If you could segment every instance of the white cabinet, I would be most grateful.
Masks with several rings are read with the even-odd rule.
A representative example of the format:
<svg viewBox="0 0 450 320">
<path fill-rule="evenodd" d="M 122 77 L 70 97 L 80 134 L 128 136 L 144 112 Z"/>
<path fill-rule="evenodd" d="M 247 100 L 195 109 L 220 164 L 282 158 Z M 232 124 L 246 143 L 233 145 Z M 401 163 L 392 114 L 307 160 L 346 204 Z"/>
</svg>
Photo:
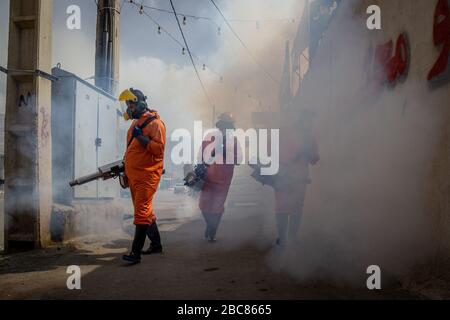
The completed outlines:
<svg viewBox="0 0 450 320">
<path fill-rule="evenodd" d="M 100 180 L 73 188 L 69 187 L 69 181 L 97 172 L 98 168 L 121 159 L 125 150 L 120 150 L 124 144 L 120 142 L 120 125 L 124 123 L 120 111 L 120 104 L 116 99 L 91 84 L 68 72 L 54 67 L 53 74 L 60 79 L 52 84 L 52 124 L 53 186 L 54 202 L 64 204 L 69 204 L 75 199 L 99 199 L 120 197 L 120 186 L 117 180 L 104 181 Z"/>
<path fill-rule="evenodd" d="M 106 97 L 100 95 L 99 98 L 98 137 L 100 145 L 97 149 L 98 160 L 97 162 L 99 167 L 119 160 L 122 158 L 121 151 L 118 147 L 118 140 L 120 136 L 119 131 L 119 122 L 120 118 L 118 116 L 116 102 L 111 100 Z M 98 181 L 98 198 L 113 198 L 119 196 L 118 181 L 116 180 L 110 180 L 106 181 Z"/>
<path fill-rule="evenodd" d="M 75 124 L 74 169 L 74 177 L 81 177 L 96 172 L 98 167 L 96 142 L 98 127 L 98 107 L 99 93 L 81 83 L 76 82 L 75 111 Z M 97 187 L 98 183 L 95 181 L 84 185 L 74 187 L 74 198 L 86 198 L 97 197 Z"/>
</svg>

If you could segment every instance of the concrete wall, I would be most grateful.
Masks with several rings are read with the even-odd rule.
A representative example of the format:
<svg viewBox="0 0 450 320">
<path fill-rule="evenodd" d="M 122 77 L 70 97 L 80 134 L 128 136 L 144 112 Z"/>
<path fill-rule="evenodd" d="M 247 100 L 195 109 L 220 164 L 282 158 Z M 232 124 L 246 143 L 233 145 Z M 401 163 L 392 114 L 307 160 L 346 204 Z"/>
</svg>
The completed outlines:
<svg viewBox="0 0 450 320">
<path fill-rule="evenodd" d="M 370 264 L 378 264 L 393 272 L 401 272 L 415 263 L 435 256 L 438 250 L 441 255 L 448 250 L 450 240 L 450 87 L 448 82 L 436 88 L 431 88 L 426 77 L 440 53 L 432 42 L 433 16 L 437 0 L 383 0 L 345 1 L 321 42 L 318 52 L 295 100 L 296 106 L 314 109 L 317 113 L 314 125 L 321 155 L 321 163 L 312 169 L 313 183 L 308 191 L 305 209 L 305 231 L 311 234 L 320 234 L 323 246 L 315 242 L 315 252 L 325 248 L 335 253 L 337 258 L 334 268 L 347 267 L 350 262 L 361 268 Z M 409 74 L 402 81 L 376 89 L 373 82 L 368 81 L 366 57 L 370 46 L 384 43 L 391 39 L 395 42 L 402 31 L 408 34 L 411 51 Z M 366 27 L 366 8 L 377 3 L 382 9 L 382 31 L 369 31 Z"/>
<path fill-rule="evenodd" d="M 0 6 L 1 7 L 0 14 L 0 65 L 6 67 L 7 65 L 8 34 L 9 28 L 9 1 L 4 1 Z M 4 155 L 4 117 L 5 109 L 6 87 L 6 75 L 0 72 L 0 112 L 3 116 L 0 117 L 0 147 L 0 154 Z M 3 191 L 0 196 L 0 251 L 3 250 L 4 234 L 4 221 L 3 198 Z M 1 167 L 3 168 L 3 163 L 1 163 Z M 3 157 L 2 159 L 0 161 L 3 161 Z"/>
<path fill-rule="evenodd" d="M 433 25 L 434 13 L 438 0 L 429 1 L 425 0 L 413 1 L 402 0 L 390 1 L 370 1 L 366 0 L 362 2 L 362 9 L 371 4 L 377 4 L 381 7 L 383 19 L 383 36 L 406 30 L 409 36 L 411 44 L 411 58 L 410 81 L 418 81 L 423 92 L 421 96 L 426 113 L 439 117 L 440 121 L 436 122 L 435 135 L 429 142 L 433 147 L 433 151 L 430 155 L 429 162 L 432 166 L 425 180 L 425 213 L 432 223 L 433 239 L 436 243 L 439 256 L 444 257 L 450 255 L 450 127 L 450 76 L 439 86 L 426 87 L 426 77 L 440 54 L 443 47 L 435 48 L 433 42 Z M 365 13 L 360 11 L 359 15 Z"/>
</svg>

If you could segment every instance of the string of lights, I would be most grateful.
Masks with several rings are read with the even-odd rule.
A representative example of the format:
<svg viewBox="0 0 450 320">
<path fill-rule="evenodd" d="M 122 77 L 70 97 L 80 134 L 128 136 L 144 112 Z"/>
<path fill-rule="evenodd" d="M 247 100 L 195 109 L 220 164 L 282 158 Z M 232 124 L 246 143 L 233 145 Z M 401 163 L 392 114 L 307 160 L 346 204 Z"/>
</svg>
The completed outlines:
<svg viewBox="0 0 450 320">
<path fill-rule="evenodd" d="M 207 20 L 215 22 L 214 21 L 214 20 L 209 17 L 199 16 L 194 15 L 190 14 L 181 13 L 177 13 L 177 16 L 182 17 L 191 18 L 197 20 Z M 153 6 L 143 5 L 144 8 L 152 10 L 170 14 L 174 14 L 174 12 L 170 10 L 159 8 Z"/>
<path fill-rule="evenodd" d="M 138 3 L 132 0 L 126 0 L 124 1 L 133 5 L 139 9 L 139 13 L 147 17 L 157 28 L 158 35 L 164 33 L 172 40 L 182 48 L 182 54 L 185 55 L 186 51 L 185 45 L 182 43 L 165 28 L 145 10 L 146 6 Z M 205 63 L 196 55 L 191 51 L 190 51 L 194 59 L 202 66 L 202 70 L 208 70 L 214 74 L 219 78 L 221 83 L 226 83 L 224 80 L 224 76 L 219 73 Z M 235 95 L 241 92 L 243 96 L 255 101 L 255 105 L 262 109 L 263 107 L 263 103 L 255 98 L 252 93 L 241 91 L 236 85 L 230 86 Z M 263 109 L 271 109 L 271 105 Z M 177 17 L 182 16 L 180 13 L 177 13 Z M 172 11 L 169 11 L 173 14 L 176 14 Z"/>
<path fill-rule="evenodd" d="M 157 28 L 157 33 L 160 34 L 163 32 L 176 43 L 181 47 L 183 56 L 186 52 L 186 49 L 184 44 L 182 43 L 165 28 L 145 10 L 145 6 L 141 5 L 137 3 L 132 0 L 128 0 L 129 3 L 134 5 L 139 8 L 139 13 L 146 16 Z M 221 81 L 223 81 L 223 76 L 212 68 L 205 62 L 201 59 L 194 53 L 191 50 L 191 53 L 196 61 L 202 66 L 202 70 L 206 70 L 207 69 L 217 76 L 220 80 Z"/>
<path fill-rule="evenodd" d="M 229 23 L 229 20 L 227 20 L 220 9 L 213 0 L 211 1 L 230 29 L 235 36 L 246 50 L 250 56 L 254 61 L 262 70 L 272 81 L 279 85 L 280 83 L 256 58 L 248 47 Z M 145 10 L 145 8 L 149 9 L 153 8 L 154 10 L 156 7 L 149 6 L 143 4 L 143 0 L 140 5 L 133 0 L 127 0 L 132 4 L 139 6 L 141 14 L 144 14 L 150 18 L 158 27 L 158 33 L 161 33 L 161 29 L 162 30 L 182 47 L 182 54 L 186 54 L 185 53 L 186 48 L 174 37 L 165 29 L 162 28 L 157 21 L 150 16 Z M 186 23 L 186 16 L 194 17 L 197 19 L 205 19 L 213 21 L 211 18 L 191 15 L 180 14 L 170 10 L 162 9 L 158 8 L 157 9 L 167 13 L 175 14 L 177 17 L 182 16 L 184 26 Z M 195 59 L 203 66 L 203 70 L 206 70 L 207 64 L 202 61 L 196 55 L 191 52 Z M 212 68 L 208 67 L 208 69 L 218 76 L 221 82 L 223 82 L 223 76 L 216 72 Z M 242 19 L 238 21 L 253 21 L 250 19 Z M 218 34 L 221 35 L 221 28 L 219 25 L 218 30 Z M 277 19 L 280 20 L 287 20 L 285 19 Z M 269 19 L 272 20 L 278 20 L 276 19 Z"/>
<path fill-rule="evenodd" d="M 229 22 L 254 23 L 256 24 L 256 29 L 260 29 L 261 23 L 272 22 L 290 22 L 295 23 L 297 18 L 262 18 L 260 19 L 228 19 Z M 183 25 L 187 25 L 187 18 L 193 19 L 197 21 L 200 20 L 204 20 L 209 22 L 213 24 L 217 29 L 217 34 L 220 36 L 222 33 L 222 26 L 217 23 L 212 17 L 202 16 L 177 12 L 177 16 L 182 17 L 183 19 Z M 161 8 L 144 4 L 144 1 L 141 2 L 141 7 L 147 9 L 151 10 L 165 13 L 173 15 L 175 13 L 171 10 Z M 123 0 L 132 3 L 134 0 Z"/>
<path fill-rule="evenodd" d="M 228 19 L 229 22 L 243 22 L 250 23 L 271 22 L 290 22 L 295 23 L 296 19 L 294 18 L 263 18 L 259 19 Z M 190 14 L 188 14 L 179 12 L 178 11 L 177 16 L 183 17 L 183 21 L 185 22 L 185 18 L 191 18 L 197 20 L 207 20 L 217 25 L 218 27 L 218 25 L 213 18 L 205 16 L 201 16 Z M 174 14 L 174 12 L 170 10 L 156 7 L 155 6 L 143 5 L 143 7 L 147 9 L 161 12 L 170 14 Z"/>
<path fill-rule="evenodd" d="M 184 42 L 189 55 L 193 66 L 200 84 L 203 90 L 205 96 L 209 103 L 211 108 L 215 111 L 215 107 L 210 98 L 202 81 L 196 66 L 193 58 L 188 44 L 186 39 L 177 14 L 172 0 L 170 0 L 171 5 L 174 12 L 174 15 L 176 19 L 178 26 Z"/>
</svg>

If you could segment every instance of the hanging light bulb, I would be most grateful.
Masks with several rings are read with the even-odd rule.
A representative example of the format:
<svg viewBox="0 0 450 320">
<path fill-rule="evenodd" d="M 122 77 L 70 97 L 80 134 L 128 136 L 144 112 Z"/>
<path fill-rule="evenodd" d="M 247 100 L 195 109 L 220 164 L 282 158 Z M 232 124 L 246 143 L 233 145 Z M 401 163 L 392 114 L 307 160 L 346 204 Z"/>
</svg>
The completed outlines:
<svg viewBox="0 0 450 320">
<path fill-rule="evenodd" d="M 183 47 L 182 51 L 182 55 L 185 55 L 185 48 Z"/>
<path fill-rule="evenodd" d="M 207 65 L 203 64 L 203 70 L 206 70 L 206 66 Z"/>
<path fill-rule="evenodd" d="M 183 25 L 186 25 L 187 23 L 187 19 L 185 16 L 183 19 Z"/>
<path fill-rule="evenodd" d="M 218 27 L 218 34 L 220 37 L 221 33 L 221 27 Z"/>
<path fill-rule="evenodd" d="M 143 6 L 141 5 L 139 12 L 141 15 L 143 14 L 144 10 Z"/>
<path fill-rule="evenodd" d="M 158 34 L 161 34 L 161 26 L 158 26 Z"/>
</svg>

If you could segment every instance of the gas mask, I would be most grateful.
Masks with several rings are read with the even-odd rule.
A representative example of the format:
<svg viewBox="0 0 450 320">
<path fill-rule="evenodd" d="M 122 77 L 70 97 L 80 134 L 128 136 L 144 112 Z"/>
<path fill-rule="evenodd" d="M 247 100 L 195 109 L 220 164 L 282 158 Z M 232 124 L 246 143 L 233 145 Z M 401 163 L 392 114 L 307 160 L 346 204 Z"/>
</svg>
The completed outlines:
<svg viewBox="0 0 450 320">
<path fill-rule="evenodd" d="M 147 104 L 146 102 L 138 101 L 140 102 L 127 101 L 126 104 L 127 108 L 125 113 L 124 114 L 124 119 L 127 121 L 134 119 L 140 119 L 140 118 L 147 110 Z"/>
<path fill-rule="evenodd" d="M 139 119 L 146 110 L 148 110 L 148 106 L 146 100 L 147 99 L 139 90 L 135 90 L 132 88 L 126 90 L 122 92 L 119 98 L 121 105 L 122 110 L 126 110 L 123 115 L 125 120 L 128 121 L 134 119 Z"/>
</svg>

